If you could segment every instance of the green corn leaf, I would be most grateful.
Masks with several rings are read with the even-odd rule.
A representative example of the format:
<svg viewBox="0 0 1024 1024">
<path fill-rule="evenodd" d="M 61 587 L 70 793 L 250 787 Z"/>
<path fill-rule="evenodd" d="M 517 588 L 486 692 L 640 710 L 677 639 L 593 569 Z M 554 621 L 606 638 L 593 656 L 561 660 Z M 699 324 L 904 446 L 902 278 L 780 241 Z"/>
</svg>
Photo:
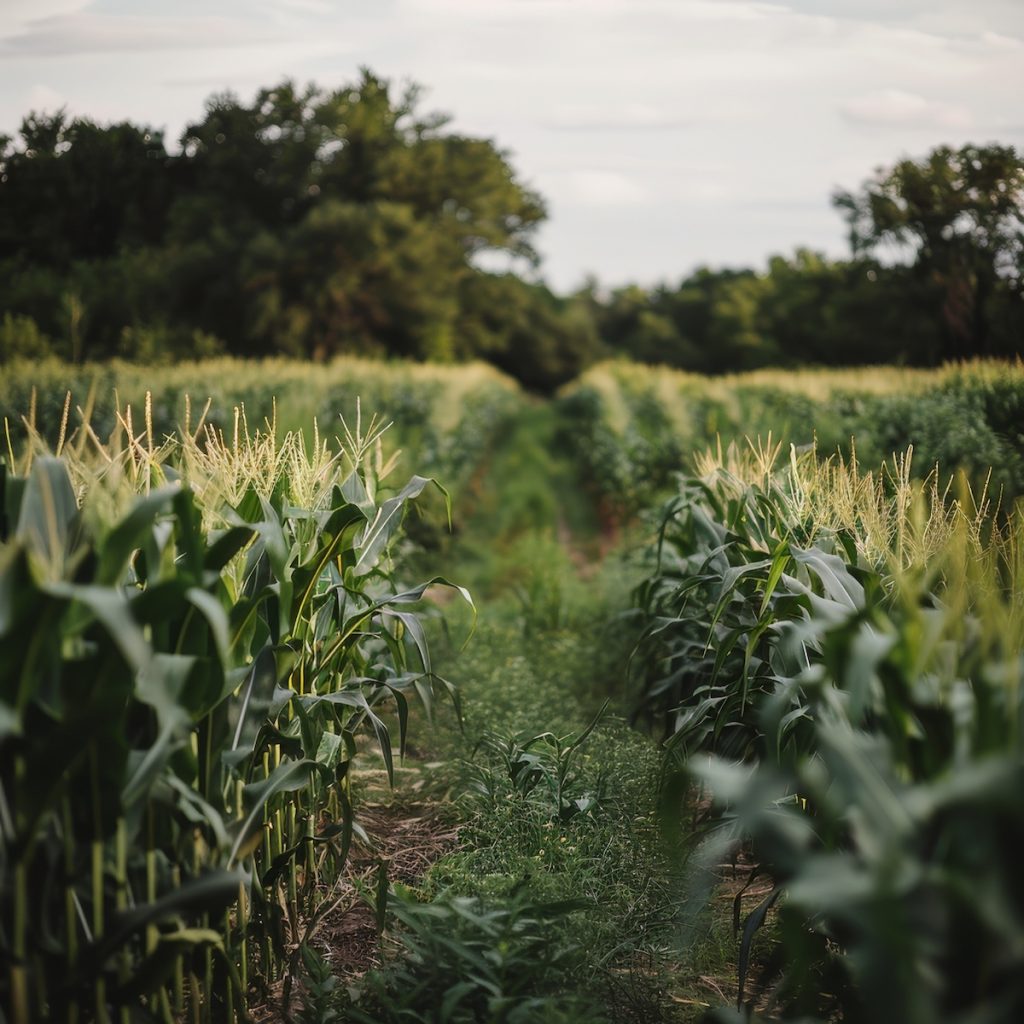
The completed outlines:
<svg viewBox="0 0 1024 1024">
<path fill-rule="evenodd" d="M 354 505 L 347 505 L 334 511 L 322 530 L 320 545 L 309 561 L 294 573 L 295 603 L 291 611 L 291 621 L 295 624 L 300 623 L 306 614 L 314 593 L 328 565 L 349 543 L 365 520 L 363 513 Z"/>
<path fill-rule="evenodd" d="M 148 666 L 153 656 L 152 649 L 133 614 L 129 600 L 124 593 L 119 590 L 95 584 L 75 584 L 58 582 L 45 585 L 42 589 L 48 594 L 74 602 L 91 618 L 100 623 L 133 671 L 140 671 Z"/>
<path fill-rule="evenodd" d="M 160 489 L 138 499 L 129 512 L 104 539 L 99 552 L 99 564 L 96 575 L 98 584 L 113 586 L 121 581 L 134 551 L 142 546 L 158 517 L 169 509 L 172 499 L 178 488 L 171 487 Z"/>
<path fill-rule="evenodd" d="M 153 997 L 171 979 L 183 956 L 187 956 L 205 948 L 213 948 L 224 958 L 223 936 L 213 929 L 180 926 L 170 931 L 157 932 L 156 948 L 139 963 L 133 967 L 130 979 L 125 984 L 116 986 L 113 993 L 114 1003 L 129 1005 L 147 997 Z"/>
<path fill-rule="evenodd" d="M 34 461 L 20 501 L 15 535 L 47 568 L 52 579 L 62 574 L 67 559 L 81 540 L 81 519 L 77 501 L 66 466 L 59 458 L 41 457 Z"/>
<path fill-rule="evenodd" d="M 251 753 L 256 739 L 274 704 L 277 687 L 277 666 L 274 650 L 266 646 L 257 655 L 237 696 L 228 703 L 228 720 L 232 730 L 229 750 L 233 752 L 242 751 Z"/>
<path fill-rule="evenodd" d="M 116 950 L 120 949 L 131 937 L 140 933 L 149 925 L 195 915 L 208 914 L 213 917 L 221 913 L 237 899 L 239 887 L 247 881 L 246 875 L 237 871 L 215 870 L 195 878 L 188 879 L 179 887 L 168 892 L 151 903 L 144 903 L 115 915 L 103 937 L 85 952 L 84 960 L 95 965 L 100 965 Z"/>
<path fill-rule="evenodd" d="M 204 561 L 204 567 L 209 571 L 217 573 L 221 572 L 252 540 L 257 532 L 247 527 L 232 526 L 215 537 L 208 548 Z"/>
<path fill-rule="evenodd" d="M 763 617 L 778 584 L 781 579 L 791 557 L 787 545 L 784 541 L 773 552 L 770 571 L 766 581 L 762 601 L 758 613 L 759 618 Z"/>
<path fill-rule="evenodd" d="M 408 501 L 419 496 L 428 485 L 433 484 L 444 497 L 450 524 L 451 510 L 451 500 L 448 491 L 435 480 L 418 476 L 414 476 L 398 494 L 384 502 L 378 509 L 357 542 L 358 557 L 354 569 L 357 575 L 365 574 L 375 567 L 380 556 L 400 525 L 405 506 Z"/>
<path fill-rule="evenodd" d="M 793 560 L 813 573 L 820 581 L 826 597 L 847 609 L 854 610 L 864 606 L 864 589 L 860 582 L 853 576 L 845 562 L 837 556 L 825 553 L 815 548 L 801 549 L 794 546 L 790 550 Z"/>
<path fill-rule="evenodd" d="M 776 887 L 748 916 L 744 924 L 737 964 L 738 985 L 737 1008 L 743 1007 L 747 977 L 749 969 L 751 947 L 755 933 L 763 924 L 768 912 L 782 894 L 782 887 Z"/>
</svg>

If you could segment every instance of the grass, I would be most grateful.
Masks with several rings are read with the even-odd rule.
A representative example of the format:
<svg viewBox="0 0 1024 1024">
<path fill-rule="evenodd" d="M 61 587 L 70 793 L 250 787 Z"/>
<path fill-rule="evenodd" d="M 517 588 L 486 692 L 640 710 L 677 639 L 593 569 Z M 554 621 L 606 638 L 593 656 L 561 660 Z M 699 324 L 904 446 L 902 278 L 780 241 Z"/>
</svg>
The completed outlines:
<svg viewBox="0 0 1024 1024">
<path fill-rule="evenodd" d="M 543 741 L 529 746 L 529 739 L 544 733 L 577 739 L 599 710 L 589 677 L 580 674 L 578 665 L 592 653 L 576 631 L 536 630 L 527 648 L 514 604 L 503 613 L 491 608 L 484 614 L 500 620 L 483 624 L 468 651 L 442 660 L 443 671 L 458 684 L 466 710 L 464 731 L 437 730 L 432 755 L 448 761 L 447 780 L 460 823 L 459 848 L 435 863 L 422 882 L 416 897 L 433 903 L 473 897 L 492 909 L 525 899 L 534 904 L 579 904 L 548 926 L 560 949 L 569 950 L 586 934 L 586 950 L 566 959 L 565 972 L 554 987 L 563 995 L 602 991 L 608 1011 L 621 1009 L 615 1001 L 616 984 L 646 948 L 652 963 L 661 963 L 660 949 L 672 936 L 672 911 L 666 888 L 666 868 L 654 815 L 660 758 L 654 743 L 629 728 L 621 716 L 606 713 L 569 761 L 561 813 L 543 781 L 528 792 L 515 782 L 508 759 L 525 745 L 531 754 L 549 752 L 548 771 L 565 765 Z M 668 999 L 649 1020 L 663 1019 L 673 1004 Z M 652 1014 L 659 1000 L 656 985 L 647 994 Z M 565 813 L 578 800 L 588 809 Z"/>
</svg>

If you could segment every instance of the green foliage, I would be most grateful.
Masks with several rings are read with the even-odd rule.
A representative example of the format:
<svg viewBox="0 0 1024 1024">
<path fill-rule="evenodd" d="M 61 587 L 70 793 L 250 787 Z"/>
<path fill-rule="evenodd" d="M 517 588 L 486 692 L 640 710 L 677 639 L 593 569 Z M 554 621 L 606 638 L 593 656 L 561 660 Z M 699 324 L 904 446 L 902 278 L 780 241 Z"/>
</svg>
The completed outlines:
<svg viewBox="0 0 1024 1024">
<path fill-rule="evenodd" d="M 291 462 L 274 460 L 274 439 L 246 433 L 232 448 L 179 443 L 105 448 L 91 468 L 72 436 L 62 458 L 28 455 L 23 476 L 0 464 L 0 723 L 0 789 L 3 793 L 0 902 L 5 923 L 0 997 L 14 1022 L 80 1013 L 105 1021 L 114 1009 L 181 1014 L 187 1001 L 197 1019 L 230 1019 L 246 1007 L 250 963 L 268 985 L 284 964 L 284 954 L 315 922 L 322 891 L 341 878 L 355 827 L 348 777 L 360 733 L 370 736 L 391 776 L 393 715 L 399 751 L 404 751 L 411 702 L 431 709 L 437 692 L 453 692 L 434 672 L 417 607 L 428 586 L 452 586 L 440 577 L 408 589 L 395 585 L 388 558 L 408 506 L 432 482 L 419 476 L 388 497 L 364 457 L 376 438 L 373 426 L 347 431 L 349 472 L 323 448 L 307 458 L 300 438 L 285 437 L 281 450 Z"/>
<path fill-rule="evenodd" d="M 612 352 L 641 362 L 708 374 L 735 373 L 771 366 L 813 365 L 844 366 L 882 363 L 933 365 L 941 361 L 944 352 L 941 298 L 933 284 L 908 267 L 884 265 L 862 254 L 851 260 L 832 260 L 808 249 L 797 249 L 791 257 L 772 256 L 765 271 L 700 268 L 673 288 L 664 285 L 647 292 L 633 285 L 612 292 L 605 300 L 589 294 L 590 306 L 600 338 Z M 1021 302 L 1014 292 L 1000 292 L 986 310 L 996 347 L 967 350 L 962 355 L 1013 354 L 1020 349 L 1014 330 L 1021 314 Z"/>
<path fill-rule="evenodd" d="M 250 103 L 226 93 L 210 97 L 203 118 L 185 127 L 179 153 L 167 153 L 161 133 L 129 123 L 105 126 L 60 114 L 25 119 L 17 143 L 5 139 L 0 155 L 0 311 L 33 319 L 53 342 L 48 351 L 76 361 L 117 357 L 160 361 L 208 355 L 211 347 L 239 355 L 280 354 L 324 360 L 344 353 L 448 361 L 486 355 L 534 388 L 548 389 L 570 378 L 592 355 L 597 343 L 590 325 L 543 288 L 477 269 L 478 256 L 501 254 L 510 262 L 536 264 L 532 235 L 546 214 L 542 199 L 519 181 L 506 156 L 492 142 L 451 132 L 443 115 L 421 113 L 416 86 L 400 91 L 365 69 L 357 80 L 330 91 L 286 82 L 260 90 Z M 32 346 L 4 344 L 0 360 L 37 354 Z"/>
<path fill-rule="evenodd" d="M 284 81 L 244 101 L 228 92 L 209 97 L 203 115 L 185 128 L 178 151 L 169 152 L 160 131 L 127 123 L 102 126 L 64 113 L 25 117 L 17 139 L 0 139 L 0 312 L 13 318 L 0 335 L 0 362 L 47 353 L 78 362 L 119 357 L 163 363 L 221 353 L 327 360 L 343 353 L 443 361 L 485 359 L 537 392 L 548 393 L 609 354 L 713 375 L 779 365 L 938 364 L 944 359 L 1020 355 L 1024 316 L 1021 282 L 1022 164 L 1015 149 L 994 145 L 936 149 L 922 160 L 904 160 L 835 202 L 851 223 L 852 260 L 835 260 L 803 248 L 771 258 L 765 270 L 699 268 L 674 285 L 603 290 L 594 281 L 570 296 L 555 296 L 536 276 L 535 232 L 547 214 L 543 199 L 523 183 L 495 142 L 453 132 L 445 115 L 422 112 L 418 87 L 401 90 L 364 68 L 357 79 L 331 91 Z M 912 266 L 874 258 L 874 249 L 892 241 L 909 253 Z"/>
<path fill-rule="evenodd" d="M 858 195 L 838 191 L 832 201 L 847 216 L 854 253 L 868 252 L 886 243 L 912 252 L 919 276 L 932 278 L 945 329 L 943 355 L 947 360 L 1018 351 L 1017 339 L 1000 337 L 990 306 L 1001 302 L 1019 307 L 1024 263 L 1024 160 L 1012 147 L 967 145 L 955 150 L 947 146 L 938 147 L 921 160 L 903 159 L 889 170 L 879 170 Z"/>
<path fill-rule="evenodd" d="M 939 464 L 949 475 L 963 469 L 976 494 L 999 495 L 1006 506 L 1024 492 L 1024 435 L 1019 428 L 1024 410 L 1024 380 L 1019 363 L 979 362 L 930 371 L 887 370 L 763 372 L 724 378 L 708 378 L 615 362 L 594 367 L 560 394 L 558 406 L 564 425 L 562 436 L 584 467 L 588 481 L 600 499 L 620 517 L 632 514 L 663 495 L 674 474 L 693 468 L 691 453 L 751 437 L 772 438 L 803 447 L 815 444 L 825 456 L 837 452 L 864 465 L 879 465 L 912 446 L 914 471 L 924 477 Z"/>
<path fill-rule="evenodd" d="M 471 791 L 483 797 L 492 809 L 500 796 L 505 796 L 503 782 L 520 800 L 527 800 L 537 794 L 541 794 L 541 803 L 549 806 L 552 818 L 565 823 L 578 814 L 586 814 L 600 807 L 604 788 L 602 778 L 598 776 L 595 792 L 581 791 L 576 795 L 576 784 L 581 780 L 574 764 L 580 748 L 598 724 L 607 707 L 607 703 L 587 727 L 576 737 L 560 737 L 548 731 L 529 738 L 508 737 L 486 734 L 480 744 L 492 763 L 472 764 Z M 496 773 L 494 762 L 499 766 Z"/>
<path fill-rule="evenodd" d="M 967 145 L 958 150 L 940 146 L 921 160 L 903 159 L 889 169 L 880 169 L 858 194 L 838 192 L 833 200 L 849 221 L 852 259 L 839 261 L 800 247 L 791 257 L 772 256 L 765 271 L 700 268 L 674 286 L 663 285 L 647 291 L 631 284 L 600 298 L 593 287 L 583 292 L 605 346 L 635 360 L 703 373 L 734 373 L 771 365 L 843 366 L 882 363 L 936 365 L 945 360 L 1018 355 L 1024 315 L 1022 227 L 1024 223 L 1024 162 L 1011 147 Z M 873 255 L 883 245 L 893 246 L 908 258 L 906 265 Z"/>
<path fill-rule="evenodd" d="M 739 962 L 740 1002 L 747 1010 L 761 1000 L 781 1019 L 870 1021 L 1015 1020 L 1024 1005 L 1020 954 L 1024 915 L 1013 865 L 1023 823 L 1016 794 L 1024 773 L 1020 750 L 1022 641 L 1019 514 L 1001 529 L 991 522 L 979 532 L 968 514 L 952 520 L 934 503 L 915 526 L 913 501 L 899 503 L 905 527 L 894 535 L 892 550 L 871 562 L 856 531 L 822 527 L 811 506 L 797 501 L 801 478 L 795 468 L 762 488 L 722 473 L 690 482 L 666 512 L 658 568 L 640 589 L 647 625 L 637 653 L 647 708 L 662 715 L 679 773 L 671 772 L 662 799 L 670 810 L 688 779 L 712 793 L 711 832 L 696 860 L 709 871 L 742 841 L 776 886 L 745 922 Z M 753 985 L 749 942 L 774 904 L 779 942 Z M 934 529 L 946 530 L 936 551 L 926 543 Z M 849 502 L 838 475 L 832 501 Z M 902 534 L 921 542 L 909 557 Z"/>
<path fill-rule="evenodd" d="M 739 1002 L 788 1020 L 1014 1020 L 1021 1014 L 1021 909 L 1014 869 L 1020 838 L 1021 535 L 1019 514 L 915 478 L 937 453 L 979 476 L 997 459 L 997 481 L 1012 489 L 1020 477 L 1020 368 L 991 362 L 927 373 L 772 374 L 715 380 L 623 366 L 595 370 L 553 409 L 533 406 L 496 373 L 341 361 L 314 371 L 298 363 L 225 361 L 164 368 L 156 385 L 126 366 L 39 365 L 35 397 L 25 364 L 14 364 L 0 387 L 36 427 L 11 434 L 20 470 L 3 473 L 0 496 L 0 678 L 0 744 L 2 903 L 6 965 L 0 993 L 16 1022 L 49 1013 L 230 1017 L 285 976 L 292 1012 L 310 1020 L 673 1020 L 704 1000 L 730 949 L 727 906 L 701 904 L 702 889 L 741 844 L 771 882 L 758 907 L 739 921 Z M 389 772 L 419 706 L 435 712 L 422 784 L 453 795 L 460 840 L 411 891 L 377 876 L 378 923 L 387 923 L 383 969 L 344 987 L 310 943 L 339 886 L 356 832 L 354 771 L 367 748 Z M 248 427 L 262 416 L 290 425 L 318 411 L 324 424 L 359 396 L 392 410 L 392 437 L 432 472 L 450 472 L 471 511 L 454 550 L 406 513 L 433 493 L 438 510 L 448 497 L 423 477 L 393 486 L 375 420 L 341 423 L 347 456 L 323 441 Z M 398 585 L 392 567 L 410 542 L 420 550 L 400 564 L 446 564 L 453 554 L 496 595 L 471 649 L 459 655 L 421 611 L 425 588 Z M 687 459 L 697 468 L 665 510 L 634 614 L 617 617 L 635 570 L 602 557 L 605 527 L 640 506 Z M 776 445 L 691 456 L 695 443 L 764 423 L 799 443 L 857 433 L 858 463 L 798 452 L 780 469 Z M 643 630 L 628 676 L 642 713 L 667 733 L 663 750 L 598 705 L 626 685 L 619 631 L 639 621 Z M 673 863 L 661 843 L 667 834 L 689 853 L 692 821 L 705 824 L 682 911 L 691 926 L 680 949 Z M 188 428 L 172 435 L 188 393 L 214 395 L 201 430 L 197 397 Z M 862 465 L 910 439 L 919 451 L 872 475 Z M 596 514 L 574 481 L 579 459 L 603 505 Z M 66 381 L 86 411 L 64 422 Z M 437 703 L 455 682 L 466 714 Z M 135 411 L 102 402 L 114 383 Z"/>
<path fill-rule="evenodd" d="M 311 946 L 304 943 L 300 947 L 302 964 L 303 1006 L 296 1019 L 302 1024 L 329 1024 L 342 1018 L 338 1004 L 341 994 L 341 984 L 331 967 Z"/>
<path fill-rule="evenodd" d="M 582 908 L 579 902 L 542 903 L 514 892 L 498 904 L 467 896 L 446 897 L 426 903 L 395 892 L 387 902 L 403 954 L 384 971 L 369 974 L 357 1009 L 350 1011 L 352 1019 L 365 1022 L 418 1021 L 427 1024 L 562 1022 L 603 1019 L 592 1002 L 565 990 L 565 978 L 580 958 L 580 946 L 566 942 L 570 915 Z"/>
<path fill-rule="evenodd" d="M 760 705 L 775 692 L 777 674 L 785 670 L 772 645 L 780 622 L 800 620 L 817 598 L 845 606 L 864 592 L 855 578 L 837 575 L 838 558 L 829 553 L 802 547 L 766 496 L 751 488 L 737 497 L 718 494 L 714 487 L 694 481 L 665 509 L 656 570 L 638 590 L 637 599 L 646 624 L 633 661 L 641 675 L 639 708 L 650 720 L 663 720 L 670 735 L 670 745 L 684 756 L 705 749 L 742 761 L 758 753 L 760 730 L 750 723 Z M 787 663 L 798 664 L 807 654 L 801 645 L 786 653 Z M 789 727 L 799 729 L 799 715 L 794 715 Z"/>
<path fill-rule="evenodd" d="M 558 945 L 580 945 L 579 935 L 587 935 L 583 950 L 561 966 L 558 991 L 584 993 L 601 1003 L 610 1020 L 671 1020 L 670 1001 L 665 992 L 665 958 L 670 936 L 668 892 L 654 815 L 659 759 L 655 746 L 615 715 L 606 714 L 582 743 L 570 750 L 595 718 L 594 687 L 605 684 L 603 670 L 616 659 L 604 635 L 575 623 L 572 629 L 536 631 L 525 645 L 515 604 L 491 606 L 490 622 L 482 624 L 469 649 L 443 668 L 464 697 L 465 721 L 463 734 L 437 737 L 456 763 L 451 779 L 462 821 L 459 847 L 434 864 L 421 888 L 430 899 L 472 898 L 491 910 L 522 900 L 543 903 L 584 902 L 570 918 L 549 923 L 549 940 Z M 603 623 L 603 607 L 597 602 L 588 611 Z M 643 1003 L 645 1012 L 626 1010 Z"/>
<path fill-rule="evenodd" d="M 559 442 L 572 452 L 582 467 L 584 481 L 591 488 L 603 519 L 615 524 L 634 513 L 682 466 L 684 449 L 675 435 L 675 425 L 652 393 L 631 394 L 623 401 L 626 391 L 611 396 L 599 381 L 596 387 L 589 385 L 604 364 L 562 392 L 557 405 L 561 420 Z"/>
<path fill-rule="evenodd" d="M 531 390 L 546 393 L 573 378 L 603 352 L 590 311 L 578 298 L 560 299 L 543 285 L 526 283 L 512 274 L 500 275 L 477 273 L 462 281 L 460 300 L 462 308 L 459 331 L 465 351 L 486 359 L 514 377 Z"/>
<path fill-rule="evenodd" d="M 42 334 L 34 320 L 30 317 L 5 313 L 0 328 L 0 363 L 8 363 L 16 359 L 39 359 L 47 355 L 49 351 L 48 339 Z"/>
</svg>

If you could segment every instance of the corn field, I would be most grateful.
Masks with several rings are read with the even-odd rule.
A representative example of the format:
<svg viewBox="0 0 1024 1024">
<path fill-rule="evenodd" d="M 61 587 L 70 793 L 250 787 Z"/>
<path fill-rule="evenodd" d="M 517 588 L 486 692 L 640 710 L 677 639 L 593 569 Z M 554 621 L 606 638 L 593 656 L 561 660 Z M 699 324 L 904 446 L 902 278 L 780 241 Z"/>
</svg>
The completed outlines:
<svg viewBox="0 0 1024 1024">
<path fill-rule="evenodd" d="M 587 467 L 595 491 L 618 518 L 631 515 L 664 496 L 676 471 L 694 469 L 693 455 L 711 447 L 771 436 L 786 446 L 814 447 L 825 456 L 840 452 L 847 461 L 875 469 L 912 446 L 915 474 L 926 477 L 937 466 L 948 476 L 961 469 L 974 487 L 1012 500 L 1024 493 L 1024 369 L 1019 362 L 978 362 L 927 370 L 874 367 L 846 370 L 759 371 L 722 377 L 708 377 L 623 363 L 606 363 L 595 366 L 561 391 L 559 402 L 567 422 L 564 441 Z"/>
<path fill-rule="evenodd" d="M 761 1021 L 1001 1024 L 1024 1019 L 1024 906 L 1017 868 L 1024 831 L 1024 432 L 1024 378 L 1019 364 L 704 378 L 618 364 L 595 367 L 544 407 L 489 370 L 341 362 L 321 372 L 296 363 L 174 366 L 147 392 L 151 370 L 16 365 L 0 386 L 6 421 L 0 475 L 0 999 L 4 1020 L 218 1022 L 276 1019 L 308 1022 Z M 414 821 L 443 821 L 447 846 L 397 878 L 366 833 L 360 774 L 376 770 L 394 786 L 407 748 L 418 746 L 435 783 L 416 794 Z M 341 979 L 318 936 L 327 920 L 357 903 L 371 912 L 375 964 Z M 458 652 L 478 615 L 465 581 L 484 594 L 482 632 Z M 705 965 L 707 937 L 716 927 L 726 964 Z M 399 474 L 410 461 L 431 476 Z"/>
</svg>

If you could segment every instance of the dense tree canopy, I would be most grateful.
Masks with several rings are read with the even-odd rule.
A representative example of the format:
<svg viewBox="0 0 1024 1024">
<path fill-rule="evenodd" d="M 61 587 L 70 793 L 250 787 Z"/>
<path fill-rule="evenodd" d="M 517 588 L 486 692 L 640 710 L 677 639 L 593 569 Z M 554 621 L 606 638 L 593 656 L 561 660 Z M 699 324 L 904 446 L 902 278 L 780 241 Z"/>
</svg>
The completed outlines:
<svg viewBox="0 0 1024 1024">
<path fill-rule="evenodd" d="M 27 116 L 16 139 L 0 138 L 0 359 L 53 352 L 76 360 L 120 355 L 142 359 L 167 359 L 225 351 L 245 355 L 284 353 L 321 359 L 343 352 L 451 360 L 482 356 L 536 389 L 549 389 L 608 353 L 710 373 L 799 363 L 838 364 L 896 361 L 921 365 L 978 354 L 1014 355 L 1024 349 L 1024 160 L 1013 150 L 1002 146 L 944 148 L 880 171 L 855 193 L 838 192 L 833 202 L 848 221 L 853 258 L 836 261 L 806 250 L 772 258 L 765 270 L 698 268 L 674 286 L 626 286 L 607 293 L 595 281 L 567 298 L 513 274 L 485 273 L 478 256 L 502 252 L 512 266 L 537 267 L 534 233 L 547 213 L 542 199 L 519 179 L 505 154 L 492 141 L 456 133 L 442 115 L 422 113 L 416 87 L 399 90 L 366 70 L 357 81 L 332 91 L 284 82 L 244 102 L 232 94 L 214 95 L 172 151 L 156 130 L 127 123 L 104 126 L 63 113 Z"/>
<path fill-rule="evenodd" d="M 879 171 L 858 193 L 836 192 L 833 203 L 846 214 L 854 254 L 872 253 L 888 243 L 910 254 L 917 269 L 941 292 L 945 337 L 944 355 L 951 359 L 995 352 L 1001 341 L 993 330 L 990 304 L 1015 292 L 1018 299 L 1024 276 L 1024 158 L 1008 147 L 967 145 L 957 150 L 941 146 L 919 161 L 904 158 L 891 169 Z"/>
<path fill-rule="evenodd" d="M 13 318 L 31 318 L 44 335 L 60 340 L 76 332 L 75 356 L 180 354 L 220 346 L 245 355 L 277 352 L 324 357 L 343 351 L 398 354 L 420 358 L 456 358 L 507 345 L 506 330 L 467 349 L 463 320 L 479 323 L 478 310 L 462 303 L 480 277 L 473 258 L 490 250 L 536 265 L 532 234 L 546 214 L 542 200 L 518 180 L 506 156 L 490 141 L 450 132 L 444 116 L 420 114 L 415 87 L 396 96 L 390 85 L 367 71 L 353 84 L 331 92 L 287 83 L 263 90 L 249 104 L 228 93 L 211 98 L 202 120 L 185 128 L 179 153 L 167 153 L 161 133 L 128 124 L 104 127 L 60 113 L 26 118 L 17 142 L 5 139 L 0 154 L 0 308 L 8 313 L 6 334 L 14 335 Z M 539 299 L 539 318 L 552 308 L 549 297 Z"/>
<path fill-rule="evenodd" d="M 709 372 L 803 363 L 826 365 L 890 362 L 924 365 L 981 355 L 1013 356 L 1024 350 L 1024 158 L 1010 148 L 966 146 L 959 150 L 941 147 L 921 161 L 906 160 L 876 174 L 858 193 L 838 192 L 833 202 L 847 216 L 853 258 L 842 262 L 802 249 L 791 258 L 772 257 L 765 272 L 700 268 L 674 288 L 664 286 L 648 291 L 632 286 L 613 292 L 604 302 L 592 302 L 599 335 L 609 347 L 641 360 Z"/>
</svg>

